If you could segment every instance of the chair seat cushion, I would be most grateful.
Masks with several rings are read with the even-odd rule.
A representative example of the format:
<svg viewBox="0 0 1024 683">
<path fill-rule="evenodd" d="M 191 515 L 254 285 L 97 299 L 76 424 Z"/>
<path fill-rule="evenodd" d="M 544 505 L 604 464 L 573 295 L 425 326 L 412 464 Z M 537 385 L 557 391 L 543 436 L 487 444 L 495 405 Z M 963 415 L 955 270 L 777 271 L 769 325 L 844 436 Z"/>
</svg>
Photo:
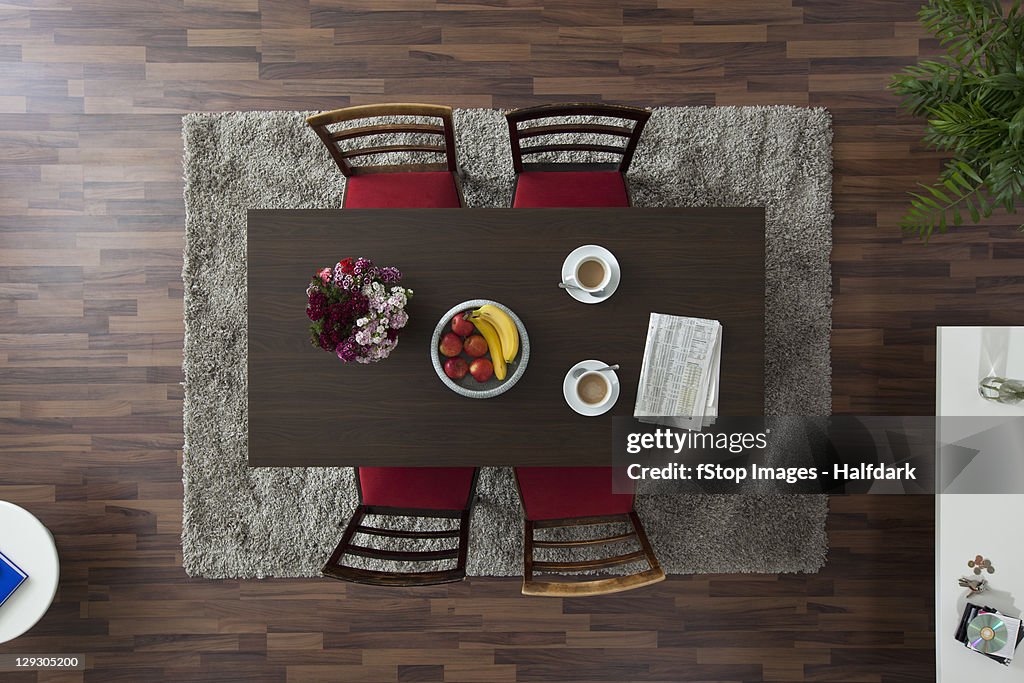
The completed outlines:
<svg viewBox="0 0 1024 683">
<path fill-rule="evenodd" d="M 617 171 L 530 171 L 519 174 L 517 182 L 513 208 L 560 208 L 583 207 L 629 207 L 629 201 L 623 175 Z"/>
<path fill-rule="evenodd" d="M 527 519 L 534 521 L 624 514 L 632 511 L 634 494 L 613 494 L 612 468 L 596 467 L 517 467 L 516 473 Z"/>
<path fill-rule="evenodd" d="M 352 176 L 347 179 L 347 188 L 344 203 L 345 208 L 461 208 L 454 176 L 451 172 L 415 172 L 377 173 Z"/>
<path fill-rule="evenodd" d="M 466 508 L 475 467 L 359 467 L 359 476 L 363 504 L 390 507 L 436 510 L 461 510 Z"/>
</svg>

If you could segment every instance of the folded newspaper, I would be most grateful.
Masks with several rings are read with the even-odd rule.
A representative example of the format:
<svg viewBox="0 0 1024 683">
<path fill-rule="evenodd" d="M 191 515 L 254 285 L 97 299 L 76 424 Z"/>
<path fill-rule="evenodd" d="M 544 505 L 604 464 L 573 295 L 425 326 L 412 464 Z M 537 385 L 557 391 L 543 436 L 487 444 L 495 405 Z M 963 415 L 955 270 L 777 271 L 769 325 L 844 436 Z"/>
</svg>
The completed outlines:
<svg viewBox="0 0 1024 683">
<path fill-rule="evenodd" d="M 659 424 L 698 431 L 714 423 L 718 410 L 718 393 L 721 355 L 722 325 L 715 320 L 651 313 L 650 318 L 634 414 L 641 422 Z"/>
</svg>

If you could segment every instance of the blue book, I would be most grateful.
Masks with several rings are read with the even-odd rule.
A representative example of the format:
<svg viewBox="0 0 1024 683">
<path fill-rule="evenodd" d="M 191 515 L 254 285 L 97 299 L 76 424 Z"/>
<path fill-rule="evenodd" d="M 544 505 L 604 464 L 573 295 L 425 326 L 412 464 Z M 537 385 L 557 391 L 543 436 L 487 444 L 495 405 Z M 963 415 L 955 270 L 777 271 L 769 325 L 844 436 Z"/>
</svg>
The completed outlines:
<svg viewBox="0 0 1024 683">
<path fill-rule="evenodd" d="M 0 606 L 4 603 L 29 576 L 1 552 L 0 554 Z"/>
</svg>

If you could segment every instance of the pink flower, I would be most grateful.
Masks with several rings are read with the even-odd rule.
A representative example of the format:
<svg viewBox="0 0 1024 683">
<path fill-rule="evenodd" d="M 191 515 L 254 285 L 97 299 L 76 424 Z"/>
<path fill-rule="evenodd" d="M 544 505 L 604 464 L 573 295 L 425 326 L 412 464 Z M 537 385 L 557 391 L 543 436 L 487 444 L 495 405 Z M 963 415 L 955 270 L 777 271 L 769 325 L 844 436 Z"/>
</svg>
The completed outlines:
<svg viewBox="0 0 1024 683">
<path fill-rule="evenodd" d="M 332 276 L 332 268 L 323 268 L 318 272 L 318 276 L 325 285 L 329 282 Z"/>
</svg>

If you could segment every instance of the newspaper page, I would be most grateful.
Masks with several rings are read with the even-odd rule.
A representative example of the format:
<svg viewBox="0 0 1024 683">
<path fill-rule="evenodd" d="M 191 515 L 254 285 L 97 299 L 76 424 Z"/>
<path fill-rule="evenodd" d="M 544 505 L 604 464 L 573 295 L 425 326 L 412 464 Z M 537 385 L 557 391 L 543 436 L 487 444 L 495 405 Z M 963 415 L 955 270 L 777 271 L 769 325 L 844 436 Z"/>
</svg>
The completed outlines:
<svg viewBox="0 0 1024 683">
<path fill-rule="evenodd" d="M 713 425 L 718 414 L 719 386 L 719 382 L 721 359 L 721 343 L 722 339 L 721 330 L 720 324 L 715 348 L 712 354 L 713 361 L 710 368 L 710 383 L 702 426 L 707 427 Z"/>
<path fill-rule="evenodd" d="M 651 313 L 634 414 L 643 422 L 652 422 L 697 431 L 713 422 L 717 412 L 718 376 L 720 365 L 722 326 L 715 320 Z"/>
</svg>

